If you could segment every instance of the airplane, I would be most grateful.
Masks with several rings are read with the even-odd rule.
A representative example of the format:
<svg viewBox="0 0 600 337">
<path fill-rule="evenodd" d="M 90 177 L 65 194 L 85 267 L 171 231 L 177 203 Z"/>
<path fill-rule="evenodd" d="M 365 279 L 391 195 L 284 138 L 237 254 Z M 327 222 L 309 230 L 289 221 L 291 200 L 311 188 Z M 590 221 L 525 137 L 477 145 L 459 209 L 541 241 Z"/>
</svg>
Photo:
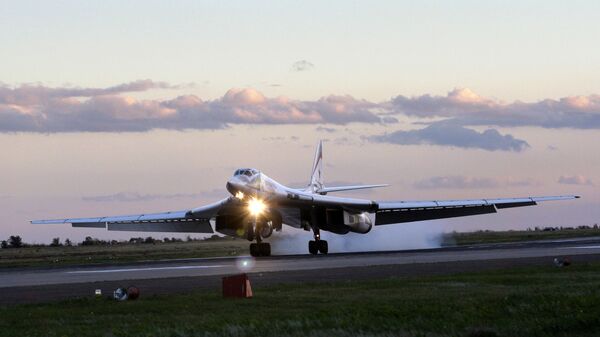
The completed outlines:
<svg viewBox="0 0 600 337">
<path fill-rule="evenodd" d="M 227 198 L 205 206 L 178 211 L 120 216 L 47 220 L 33 220 L 31 224 L 61 224 L 70 223 L 73 227 L 86 228 L 103 228 L 113 231 L 212 233 L 216 231 L 225 235 L 244 238 L 250 241 L 250 254 L 255 257 L 271 255 L 271 245 L 263 240 L 282 230 L 283 224 L 313 232 L 314 239 L 308 242 L 309 254 L 328 254 L 328 243 L 320 237 L 321 230 L 343 235 L 350 232 L 368 234 L 374 226 L 494 213 L 502 209 L 535 205 L 539 202 L 554 200 L 566 200 L 580 198 L 575 195 L 490 199 L 412 201 L 380 201 L 332 196 L 328 193 L 383 187 L 387 184 L 326 187 L 323 182 L 323 146 L 321 141 L 317 144 L 309 185 L 301 189 L 286 187 L 258 170 L 251 168 L 239 168 L 226 183 L 226 189 L 231 195 Z M 214 219 L 214 229 L 210 221 Z"/>
</svg>

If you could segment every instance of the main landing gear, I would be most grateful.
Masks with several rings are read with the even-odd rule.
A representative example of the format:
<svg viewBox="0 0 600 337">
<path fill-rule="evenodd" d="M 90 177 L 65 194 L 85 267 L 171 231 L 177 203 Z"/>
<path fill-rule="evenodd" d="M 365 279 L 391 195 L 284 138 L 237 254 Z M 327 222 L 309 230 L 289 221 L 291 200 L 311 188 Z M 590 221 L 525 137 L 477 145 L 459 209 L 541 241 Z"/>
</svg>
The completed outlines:
<svg viewBox="0 0 600 337">
<path fill-rule="evenodd" d="M 262 239 L 260 234 L 260 230 L 257 230 L 256 226 L 251 226 L 248 230 L 247 239 L 250 241 L 254 241 L 255 238 L 257 243 L 250 243 L 250 255 L 254 257 L 265 256 L 271 256 L 271 248 L 270 243 L 266 242 L 262 242 Z"/>
<path fill-rule="evenodd" d="M 315 240 L 310 240 L 308 244 L 308 247 L 310 254 L 315 255 L 319 253 L 326 254 L 328 253 L 328 242 L 325 240 L 321 240 L 320 237 L 320 232 L 318 227 L 313 227 L 314 235 Z"/>
</svg>

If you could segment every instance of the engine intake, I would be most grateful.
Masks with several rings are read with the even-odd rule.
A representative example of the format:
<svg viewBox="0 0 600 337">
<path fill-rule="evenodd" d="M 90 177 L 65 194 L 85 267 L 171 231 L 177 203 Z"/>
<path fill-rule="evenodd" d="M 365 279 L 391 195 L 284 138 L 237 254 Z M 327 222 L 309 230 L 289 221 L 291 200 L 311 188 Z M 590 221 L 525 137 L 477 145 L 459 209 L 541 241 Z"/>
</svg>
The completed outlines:
<svg viewBox="0 0 600 337">
<path fill-rule="evenodd" d="M 229 212 L 217 215 L 216 219 L 215 228 L 216 231 L 226 235 L 241 237 L 246 237 L 248 229 L 253 225 L 254 217 L 248 216 L 247 212 Z M 268 210 L 257 218 L 257 227 L 262 238 L 266 238 L 272 235 L 273 230 L 280 231 L 282 228 L 282 218 L 279 212 L 272 210 Z"/>
<path fill-rule="evenodd" d="M 349 232 L 364 234 L 368 233 L 372 227 L 372 223 L 367 212 L 359 213 L 350 213 L 350 212 L 338 209 L 326 209 L 321 214 L 321 216 L 317 215 L 318 219 L 318 224 L 321 229 L 338 234 L 346 234 Z"/>
</svg>

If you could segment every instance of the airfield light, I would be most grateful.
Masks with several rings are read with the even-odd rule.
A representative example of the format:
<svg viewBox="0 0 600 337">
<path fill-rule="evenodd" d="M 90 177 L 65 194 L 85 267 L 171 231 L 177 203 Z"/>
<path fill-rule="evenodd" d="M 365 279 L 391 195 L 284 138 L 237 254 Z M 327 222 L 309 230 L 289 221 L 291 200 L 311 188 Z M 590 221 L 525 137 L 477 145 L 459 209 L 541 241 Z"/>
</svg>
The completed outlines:
<svg viewBox="0 0 600 337">
<path fill-rule="evenodd" d="M 252 270 L 255 264 L 255 260 L 251 257 L 241 257 L 236 260 L 236 265 L 239 271 L 243 272 L 247 272 Z"/>
<path fill-rule="evenodd" d="M 243 192 L 242 191 L 238 191 L 235 195 L 235 197 L 239 199 L 239 200 L 243 200 L 245 196 Z"/>
<path fill-rule="evenodd" d="M 255 198 L 253 198 L 249 200 L 248 205 L 248 209 L 250 213 L 254 216 L 258 216 L 259 215 L 265 210 L 266 206 L 262 200 Z"/>
</svg>

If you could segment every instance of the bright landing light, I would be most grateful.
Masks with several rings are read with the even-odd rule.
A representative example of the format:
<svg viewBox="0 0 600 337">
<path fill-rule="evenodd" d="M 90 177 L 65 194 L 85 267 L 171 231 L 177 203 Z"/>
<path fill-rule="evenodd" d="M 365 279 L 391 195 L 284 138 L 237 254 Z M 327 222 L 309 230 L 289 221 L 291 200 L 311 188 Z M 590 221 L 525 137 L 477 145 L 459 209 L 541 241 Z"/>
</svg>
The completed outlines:
<svg viewBox="0 0 600 337">
<path fill-rule="evenodd" d="M 235 197 L 241 200 L 245 199 L 244 198 L 244 193 L 242 191 L 238 191 L 235 195 Z"/>
<path fill-rule="evenodd" d="M 266 206 L 262 201 L 256 198 L 253 198 L 249 200 L 248 205 L 248 209 L 250 213 L 254 216 L 258 216 L 259 215 L 265 210 Z"/>
</svg>

